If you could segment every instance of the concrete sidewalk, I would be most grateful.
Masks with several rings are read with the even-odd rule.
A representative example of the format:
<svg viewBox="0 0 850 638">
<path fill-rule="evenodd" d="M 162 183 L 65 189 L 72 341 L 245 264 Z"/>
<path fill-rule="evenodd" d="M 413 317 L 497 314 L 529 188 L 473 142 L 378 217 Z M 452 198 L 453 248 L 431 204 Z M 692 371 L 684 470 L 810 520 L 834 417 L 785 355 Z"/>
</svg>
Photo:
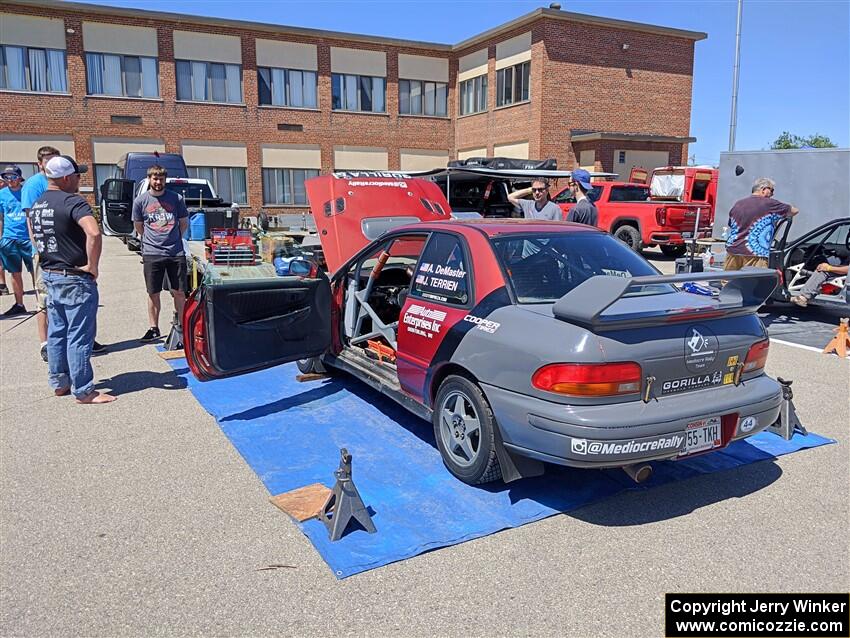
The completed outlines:
<svg viewBox="0 0 850 638">
<path fill-rule="evenodd" d="M 0 321 L 0 636 L 272 635 L 505 635 L 662 636 L 664 592 L 848 591 L 850 564 L 846 543 L 850 513 L 848 435 L 848 361 L 778 345 L 771 346 L 769 373 L 793 378 L 800 416 L 814 432 L 840 440 L 838 444 L 666 486 L 643 493 L 625 493 L 593 506 L 338 581 L 296 527 L 269 502 L 266 489 L 153 348 L 136 342 L 147 328 L 144 285 L 138 256 L 113 239 L 105 240 L 98 340 L 111 345 L 109 354 L 93 359 L 98 387 L 113 390 L 120 400 L 107 406 L 78 406 L 69 398 L 55 398 L 48 387 L 33 320 L 8 333 L 15 321 Z M 164 311 L 161 329 L 166 330 L 171 311 Z M 11 297 L 1 298 L 0 312 L 10 305 Z"/>
</svg>

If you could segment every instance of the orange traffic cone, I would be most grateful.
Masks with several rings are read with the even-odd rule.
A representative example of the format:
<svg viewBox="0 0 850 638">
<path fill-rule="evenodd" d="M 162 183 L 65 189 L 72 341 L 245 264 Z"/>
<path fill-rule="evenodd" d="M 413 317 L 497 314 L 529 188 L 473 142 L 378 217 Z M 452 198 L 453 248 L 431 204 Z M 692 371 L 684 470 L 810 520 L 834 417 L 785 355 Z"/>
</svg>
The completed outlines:
<svg viewBox="0 0 850 638">
<path fill-rule="evenodd" d="M 850 335 L 848 335 L 848 324 L 850 324 L 850 318 L 841 318 L 838 327 L 833 331 L 837 334 L 824 348 L 823 353 L 836 352 L 841 358 L 846 358 L 848 350 L 850 346 Z"/>
</svg>

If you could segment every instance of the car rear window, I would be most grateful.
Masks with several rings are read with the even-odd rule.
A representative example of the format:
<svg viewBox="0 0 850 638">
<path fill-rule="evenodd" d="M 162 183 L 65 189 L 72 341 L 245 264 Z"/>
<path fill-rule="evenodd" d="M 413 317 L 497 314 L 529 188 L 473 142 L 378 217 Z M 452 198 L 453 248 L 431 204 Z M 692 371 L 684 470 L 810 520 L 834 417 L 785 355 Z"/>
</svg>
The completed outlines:
<svg viewBox="0 0 850 638">
<path fill-rule="evenodd" d="M 492 239 L 495 252 L 502 264 L 519 303 L 549 303 L 554 302 L 591 277 L 603 275 L 629 277 L 659 275 L 658 271 L 645 260 L 623 244 L 607 234 L 565 232 L 528 235 L 513 235 Z M 669 285 L 650 285 L 634 289 L 627 296 L 662 294 L 676 290 Z"/>
<path fill-rule="evenodd" d="M 195 184 L 187 182 L 168 182 L 166 185 L 166 190 L 182 195 L 184 199 L 197 200 L 201 199 L 206 200 L 213 199 L 212 191 L 207 184 Z"/>
<path fill-rule="evenodd" d="M 623 202 L 646 201 L 649 199 L 649 188 L 645 186 L 616 186 L 611 189 L 609 201 L 614 202 Z"/>
</svg>

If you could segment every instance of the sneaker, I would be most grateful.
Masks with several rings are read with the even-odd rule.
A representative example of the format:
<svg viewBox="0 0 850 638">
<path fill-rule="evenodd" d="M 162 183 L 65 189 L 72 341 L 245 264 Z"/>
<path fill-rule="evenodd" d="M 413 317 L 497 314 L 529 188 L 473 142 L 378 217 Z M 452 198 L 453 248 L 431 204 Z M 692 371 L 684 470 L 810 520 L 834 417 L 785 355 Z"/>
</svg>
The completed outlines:
<svg viewBox="0 0 850 638">
<path fill-rule="evenodd" d="M 808 298 L 802 294 L 800 295 L 792 296 L 790 299 L 791 302 L 801 307 L 807 307 L 808 303 Z"/>
<path fill-rule="evenodd" d="M 7 311 L 2 314 L 4 318 L 27 314 L 26 308 L 21 304 L 16 303 L 11 306 Z"/>
<path fill-rule="evenodd" d="M 93 343 L 92 352 L 93 355 L 97 355 L 105 353 L 107 350 L 106 346 L 100 343 L 95 340 Z"/>
<path fill-rule="evenodd" d="M 155 341 L 161 338 L 161 333 L 157 327 L 150 327 L 140 340 L 142 342 L 150 342 Z"/>
<path fill-rule="evenodd" d="M 44 362 L 47 363 L 48 361 L 48 357 L 47 346 L 45 343 L 45 345 L 41 347 L 40 352 L 41 357 Z"/>
</svg>

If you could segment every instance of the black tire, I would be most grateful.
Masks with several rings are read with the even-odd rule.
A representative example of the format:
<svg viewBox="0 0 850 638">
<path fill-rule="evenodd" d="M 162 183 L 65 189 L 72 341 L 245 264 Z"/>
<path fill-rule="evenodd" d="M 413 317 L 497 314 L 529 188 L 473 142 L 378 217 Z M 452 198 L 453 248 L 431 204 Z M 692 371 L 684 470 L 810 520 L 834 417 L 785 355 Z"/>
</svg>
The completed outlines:
<svg viewBox="0 0 850 638">
<path fill-rule="evenodd" d="M 467 484 L 474 485 L 499 480 L 502 476 L 496 452 L 495 430 L 498 426 L 490 406 L 479 386 L 462 376 L 450 375 L 441 384 L 436 397 L 432 420 L 437 445 L 447 469 L 456 477 Z M 478 429 L 467 436 L 467 425 L 477 421 Z"/>
<path fill-rule="evenodd" d="M 296 360 L 296 364 L 299 370 L 303 374 L 327 374 L 327 369 L 321 361 L 320 357 L 310 357 L 312 358 Z"/>
<path fill-rule="evenodd" d="M 633 226 L 627 225 L 623 225 L 616 229 L 613 236 L 620 241 L 636 252 L 640 253 L 643 246 L 642 245 L 641 237 L 638 229 Z"/>
<path fill-rule="evenodd" d="M 687 247 L 684 245 L 666 245 L 662 244 L 660 247 L 661 251 L 664 255 L 668 257 L 675 258 L 681 257 L 685 255 Z"/>
</svg>

